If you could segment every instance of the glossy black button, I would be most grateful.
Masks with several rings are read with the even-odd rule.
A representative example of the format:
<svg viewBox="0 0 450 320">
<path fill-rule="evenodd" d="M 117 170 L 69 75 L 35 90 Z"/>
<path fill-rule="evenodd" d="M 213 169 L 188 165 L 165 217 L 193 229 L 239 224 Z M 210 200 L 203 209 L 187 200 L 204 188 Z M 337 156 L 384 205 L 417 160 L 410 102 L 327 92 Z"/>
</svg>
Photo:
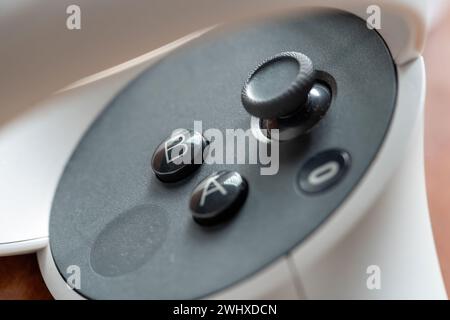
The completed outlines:
<svg viewBox="0 0 450 320">
<path fill-rule="evenodd" d="M 203 162 L 203 153 L 208 144 L 204 137 L 200 133 L 185 129 L 181 129 L 176 131 L 156 148 L 151 161 L 153 171 L 160 180 L 164 182 L 176 182 L 181 180 L 195 171 Z"/>
<path fill-rule="evenodd" d="M 238 211 L 245 201 L 248 193 L 248 183 L 239 173 L 231 171 L 219 171 L 209 176 L 196 186 L 191 196 L 190 207 L 194 220 L 201 224 L 209 225 L 219 223 L 229 219 Z"/>
<path fill-rule="evenodd" d="M 350 165 L 351 159 L 350 155 L 346 152 L 341 150 L 329 150 L 320 153 L 309 159 L 300 171 L 299 179 L 299 183 L 301 190 L 307 193 L 316 193 L 325 191 L 333 186 L 343 178 L 347 171 Z"/>
</svg>

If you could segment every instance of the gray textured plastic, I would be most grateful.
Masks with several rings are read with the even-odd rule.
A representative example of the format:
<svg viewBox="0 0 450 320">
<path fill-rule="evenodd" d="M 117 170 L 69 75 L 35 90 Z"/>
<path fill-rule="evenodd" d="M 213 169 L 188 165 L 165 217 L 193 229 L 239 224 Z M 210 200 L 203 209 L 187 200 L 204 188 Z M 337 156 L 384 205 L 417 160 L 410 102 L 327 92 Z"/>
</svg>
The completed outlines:
<svg viewBox="0 0 450 320">
<path fill-rule="evenodd" d="M 87 298 L 158 298 L 179 299 L 204 297 L 245 279 L 297 246 L 332 214 L 358 183 L 375 157 L 387 131 L 395 108 L 396 94 L 396 69 L 386 45 L 376 32 L 368 29 L 365 22 L 356 17 L 338 12 L 326 12 L 252 24 L 231 32 L 211 34 L 175 52 L 147 70 L 125 88 L 107 107 L 84 136 L 67 165 L 56 192 L 50 218 L 50 244 L 55 263 L 64 278 L 69 265 L 78 265 L 81 269 L 81 288 L 78 292 Z M 326 72 L 334 78 L 333 101 L 328 113 L 308 135 L 300 139 L 282 144 L 280 148 L 280 172 L 274 176 L 261 176 L 259 165 L 204 165 L 190 177 L 179 183 L 167 185 L 157 179 L 149 166 L 153 150 L 176 128 L 193 128 L 193 120 L 203 120 L 203 128 L 250 128 L 250 117 L 240 102 L 241 89 L 250 71 L 263 59 L 283 51 L 299 51 L 309 56 L 317 69 Z M 193 221 L 189 208 L 190 195 L 195 185 L 211 173 L 220 170 L 236 170 L 249 181 L 248 199 L 233 220 L 217 227 L 202 227 Z M 298 186 L 299 171 L 304 163 L 318 152 L 330 149 L 340 149 L 348 152 L 352 160 L 347 173 L 334 187 L 323 193 L 309 195 L 301 192 Z"/>
</svg>

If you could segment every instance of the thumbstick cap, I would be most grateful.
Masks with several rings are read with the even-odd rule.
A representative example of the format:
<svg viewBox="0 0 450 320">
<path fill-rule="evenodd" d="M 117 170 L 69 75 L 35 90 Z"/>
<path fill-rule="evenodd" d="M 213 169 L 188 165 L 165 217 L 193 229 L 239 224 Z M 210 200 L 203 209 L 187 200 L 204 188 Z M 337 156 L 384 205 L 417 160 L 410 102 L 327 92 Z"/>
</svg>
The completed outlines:
<svg viewBox="0 0 450 320">
<path fill-rule="evenodd" d="M 301 109 L 307 103 L 308 95 L 314 84 L 315 80 L 315 72 L 312 61 L 304 54 L 296 52 L 285 52 L 276 55 L 265 60 L 250 74 L 243 88 L 241 95 L 241 99 L 244 107 L 250 114 L 259 118 L 268 119 L 277 118 L 287 116 Z"/>
</svg>

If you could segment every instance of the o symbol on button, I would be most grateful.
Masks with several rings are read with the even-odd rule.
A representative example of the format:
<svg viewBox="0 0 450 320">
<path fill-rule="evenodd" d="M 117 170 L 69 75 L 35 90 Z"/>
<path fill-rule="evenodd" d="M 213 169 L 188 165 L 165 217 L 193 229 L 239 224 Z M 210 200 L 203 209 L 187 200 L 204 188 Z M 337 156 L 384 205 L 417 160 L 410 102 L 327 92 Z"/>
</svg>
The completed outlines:
<svg viewBox="0 0 450 320">
<path fill-rule="evenodd" d="M 317 193 L 325 191 L 338 183 L 345 175 L 350 165 L 351 159 L 350 154 L 345 151 L 336 149 L 332 149 L 317 154 L 308 160 L 303 166 L 298 177 L 298 183 L 301 190 L 306 193 Z"/>
<path fill-rule="evenodd" d="M 331 161 L 317 168 L 310 173 L 308 177 L 308 181 L 311 185 L 315 186 L 320 185 L 332 179 L 339 173 L 340 165 L 335 161 Z"/>
</svg>

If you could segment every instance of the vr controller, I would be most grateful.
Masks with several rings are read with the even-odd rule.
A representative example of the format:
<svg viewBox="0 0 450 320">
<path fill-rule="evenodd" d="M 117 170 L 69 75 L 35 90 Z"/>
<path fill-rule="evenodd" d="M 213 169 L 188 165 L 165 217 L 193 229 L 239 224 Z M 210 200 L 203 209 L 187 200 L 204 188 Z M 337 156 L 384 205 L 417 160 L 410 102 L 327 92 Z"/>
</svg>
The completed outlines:
<svg viewBox="0 0 450 320">
<path fill-rule="evenodd" d="M 172 35 L 188 26 L 185 33 L 212 25 L 210 19 L 233 22 L 199 31 L 128 63 L 76 83 L 41 102 L 38 109 L 7 124 L 0 136 L 0 148 L 8 151 L 7 181 L 0 188 L 8 196 L 2 207 L 5 223 L 0 253 L 9 254 L 37 251 L 40 268 L 47 286 L 56 298 L 123 299 L 186 299 L 209 298 L 295 299 L 299 298 L 390 299 L 446 299 L 427 209 L 423 167 L 423 114 L 425 75 L 421 53 L 425 20 L 421 17 L 422 1 L 379 2 L 383 19 L 381 31 L 367 22 L 368 3 L 348 1 L 263 1 L 256 11 L 254 1 L 241 1 L 240 23 L 230 18 L 234 4 L 228 1 L 207 2 L 223 11 L 206 16 L 199 0 L 188 8 L 189 16 L 160 33 Z M 7 96 L 19 106 L 3 118 L 7 119 L 57 84 L 50 81 L 19 100 L 12 92 Z M 79 70 L 61 75 L 62 82 L 72 80 L 93 65 L 89 62 Z M 164 1 L 164 8 L 179 8 L 179 1 Z M 23 147 L 32 139 L 33 147 L 24 158 Z M 83 11 L 100 9 L 94 4 L 84 3 Z M 143 9 L 144 2 L 136 1 L 136 8 Z M 265 16 L 276 8 L 285 10 Z M 118 2 L 112 1 L 109 8 L 116 8 Z M 168 24 L 160 18 L 161 27 Z"/>
</svg>

